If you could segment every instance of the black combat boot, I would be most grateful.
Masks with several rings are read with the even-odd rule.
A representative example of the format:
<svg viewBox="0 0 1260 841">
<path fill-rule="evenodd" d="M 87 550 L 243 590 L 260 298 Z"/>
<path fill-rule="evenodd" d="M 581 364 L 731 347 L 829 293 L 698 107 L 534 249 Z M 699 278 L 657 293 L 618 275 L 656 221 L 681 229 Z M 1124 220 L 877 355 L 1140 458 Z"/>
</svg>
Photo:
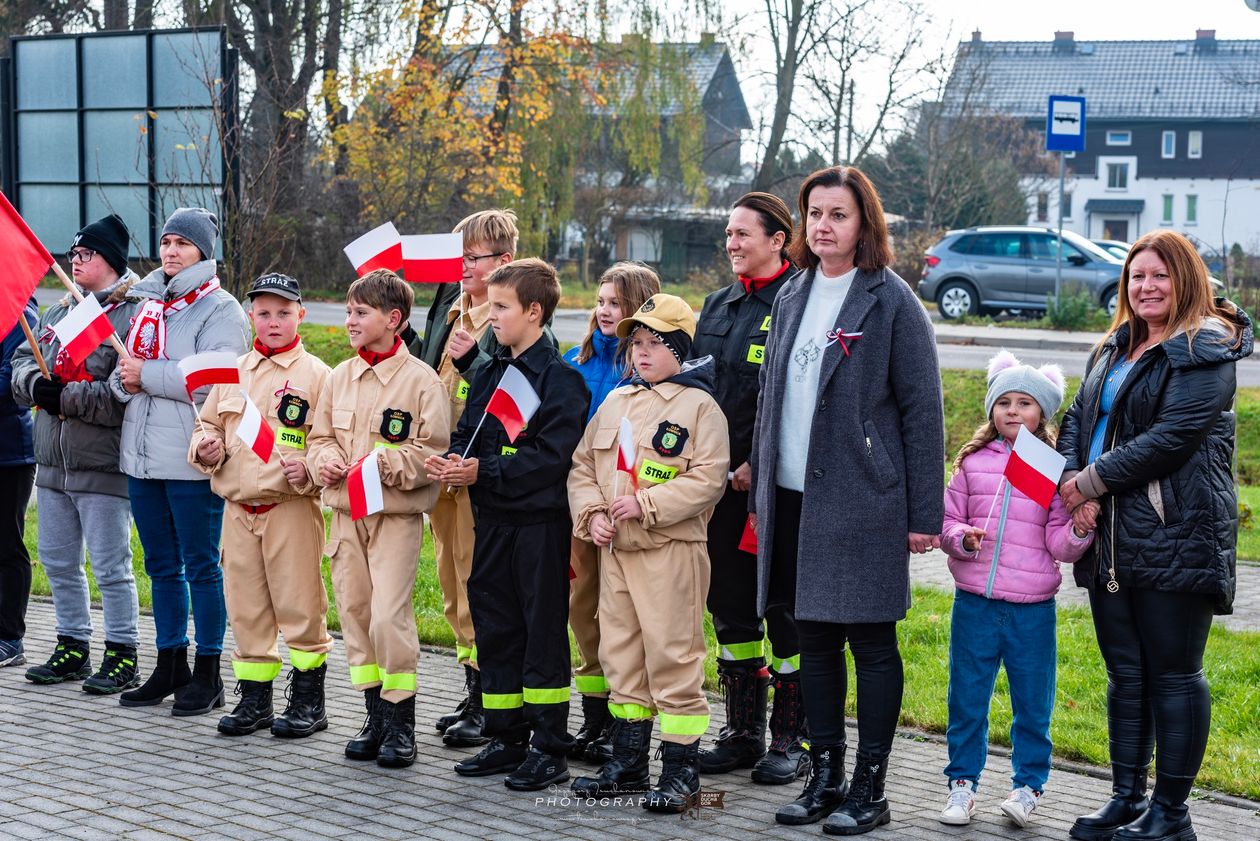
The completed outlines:
<svg viewBox="0 0 1260 841">
<path fill-rule="evenodd" d="M 657 754 L 662 760 L 662 772 L 656 786 L 650 790 L 642 807 L 650 811 L 665 813 L 682 813 L 692 805 L 700 790 L 700 780 L 698 770 L 698 741 L 685 745 L 669 742 L 662 742 Z"/>
<path fill-rule="evenodd" d="M 173 694 L 177 701 L 181 698 L 192 677 L 187 661 L 187 646 L 176 648 L 159 650 L 154 670 L 144 684 L 134 689 L 121 693 L 119 700 L 120 705 L 129 707 L 150 706 L 159 704 L 168 696 Z"/>
<path fill-rule="evenodd" d="M 44 664 L 32 666 L 25 673 L 26 679 L 37 684 L 46 685 L 88 678 L 92 673 L 89 642 L 62 635 L 57 635 L 58 642 L 53 652 Z"/>
<path fill-rule="evenodd" d="M 482 696 L 480 671 L 470 667 L 469 684 L 469 692 L 466 705 L 457 721 L 446 730 L 443 736 L 443 743 L 450 747 L 472 747 L 484 745 L 491 740 L 483 734 L 485 719 Z"/>
<path fill-rule="evenodd" d="M 1112 837 L 1112 841 L 1196 841 L 1197 836 L 1192 824 L 1187 803 L 1194 781 L 1194 777 L 1177 777 L 1159 772 L 1157 763 L 1155 787 L 1149 808 L 1135 820 L 1119 829 Z"/>
<path fill-rule="evenodd" d="M 416 756 L 416 746 L 414 728 L 415 698 L 411 696 L 403 701 L 392 703 L 382 699 L 382 736 L 376 760 L 378 766 L 393 768 L 408 767 L 414 763 Z"/>
<path fill-rule="evenodd" d="M 577 760 L 585 759 L 596 761 L 587 755 L 589 747 L 605 734 L 612 718 L 608 708 L 608 699 L 594 696 L 582 695 L 583 723 L 575 735 L 575 743 L 569 754 L 569 758 Z M 611 753 L 609 748 L 609 759 Z"/>
<path fill-rule="evenodd" d="M 600 768 L 596 776 L 585 776 L 577 778 L 572 785 L 573 792 L 585 797 L 599 797 L 612 794 L 644 792 L 650 788 L 649 759 L 650 741 L 653 723 L 652 719 L 633 721 L 615 718 L 612 727 L 612 759 Z"/>
<path fill-rule="evenodd" d="M 99 670 L 85 680 L 82 689 L 85 693 L 99 695 L 115 694 L 139 686 L 141 682 L 138 669 L 138 654 L 135 646 L 105 641 L 105 657 Z"/>
<path fill-rule="evenodd" d="M 503 735 L 494 737 L 479 753 L 456 764 L 453 769 L 462 776 L 488 776 L 496 774 L 513 772 L 526 760 L 528 751 L 528 731 L 521 733 Z"/>
<path fill-rule="evenodd" d="M 232 712 L 222 717 L 218 724 L 218 731 L 226 735 L 235 736 L 247 735 L 271 725 L 274 717 L 272 702 L 272 681 L 249 681 L 243 680 L 238 682 L 234 691 L 241 699 Z"/>
<path fill-rule="evenodd" d="M 458 704 L 453 712 L 444 714 L 435 721 L 435 728 L 438 734 L 442 734 L 460 719 L 468 704 L 469 698 L 469 691 L 472 680 L 472 674 L 475 670 L 468 664 L 464 664 L 465 676 L 465 694 Z"/>
<path fill-rule="evenodd" d="M 1148 809 L 1149 803 L 1146 795 L 1148 770 L 1146 766 L 1136 768 L 1112 763 L 1113 789 L 1112 797 L 1097 811 L 1077 818 L 1069 832 L 1070 837 L 1079 841 L 1109 841 L 1118 829 L 1136 820 Z"/>
<path fill-rule="evenodd" d="M 789 784 L 807 773 L 810 765 L 810 755 L 802 743 L 807 734 L 799 674 L 795 673 L 787 676 L 777 675 L 774 682 L 774 701 L 769 724 L 771 742 L 768 752 L 756 763 L 750 776 L 754 782 L 771 785 Z"/>
<path fill-rule="evenodd" d="M 719 678 L 725 697 L 727 720 L 712 748 L 699 752 L 699 771 L 705 774 L 725 773 L 741 768 L 753 767 L 766 753 L 765 739 L 767 702 L 770 679 L 768 671 L 760 661 L 742 661 L 734 664 L 718 661 Z"/>
<path fill-rule="evenodd" d="M 289 684 L 285 691 L 287 702 L 285 710 L 271 725 L 271 733 L 275 736 L 285 738 L 303 738 L 328 728 L 328 722 L 326 714 L 324 685 L 326 673 L 326 663 L 309 670 L 290 669 Z"/>
<path fill-rule="evenodd" d="M 220 673 L 220 655 L 203 655 L 197 654 L 195 658 L 191 680 L 182 695 L 177 698 L 172 708 L 172 716 L 190 716 L 206 714 L 218 707 L 223 707 L 225 702 L 225 689 Z"/>
<path fill-rule="evenodd" d="M 862 834 L 891 821 L 890 809 L 884 794 L 884 785 L 888 764 L 888 758 L 858 753 L 855 759 L 855 766 L 851 784 L 844 802 L 826 821 L 823 828 L 825 833 L 836 835 L 853 835 Z"/>
<path fill-rule="evenodd" d="M 345 745 L 345 756 L 350 759 L 365 761 L 377 759 L 383 733 L 381 689 L 378 685 L 364 690 L 364 699 L 366 711 L 366 718 L 358 734 Z"/>
<path fill-rule="evenodd" d="M 802 794 L 794 801 L 780 808 L 774 817 L 778 823 L 789 825 L 801 825 L 815 823 L 833 812 L 843 801 L 848 791 L 848 782 L 844 772 L 845 744 L 827 746 L 810 744 L 811 766 Z"/>
<path fill-rule="evenodd" d="M 550 755 L 533 747 L 529 747 L 524 761 L 504 779 L 506 788 L 518 791 L 540 791 L 553 784 L 565 782 L 570 779 L 565 755 L 561 754 Z"/>
</svg>

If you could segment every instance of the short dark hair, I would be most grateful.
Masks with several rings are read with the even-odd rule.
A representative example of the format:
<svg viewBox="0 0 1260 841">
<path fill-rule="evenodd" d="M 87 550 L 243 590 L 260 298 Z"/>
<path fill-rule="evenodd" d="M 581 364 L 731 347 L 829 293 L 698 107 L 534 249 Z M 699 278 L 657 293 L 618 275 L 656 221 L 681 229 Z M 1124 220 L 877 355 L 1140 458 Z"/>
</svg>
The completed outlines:
<svg viewBox="0 0 1260 841">
<path fill-rule="evenodd" d="M 820 261 L 806 243 L 806 227 L 810 194 L 815 187 L 848 187 L 855 197 L 860 214 L 860 231 L 854 264 L 857 268 L 870 271 L 886 268 L 893 260 L 886 220 L 878 194 L 868 177 L 855 167 L 835 166 L 816 171 L 807 177 L 800 187 L 798 199 L 800 221 L 789 252 L 792 262 L 799 267 L 812 269 L 817 267 Z"/>
<path fill-rule="evenodd" d="M 744 207 L 754 211 L 758 216 L 765 234 L 770 237 L 781 231 L 785 234 L 784 244 L 779 254 L 783 259 L 791 260 L 789 247 L 793 240 L 793 222 L 790 209 L 781 198 L 769 193 L 755 191 L 744 194 L 732 204 L 732 209 Z"/>
<path fill-rule="evenodd" d="M 558 304 L 561 293 L 561 288 L 555 268 L 545 261 L 538 258 L 526 258 L 503 265 L 486 277 L 486 286 L 507 286 L 513 288 L 518 299 L 523 308 L 528 309 L 532 303 L 538 302 L 542 309 L 542 324 L 549 322 Z"/>
<path fill-rule="evenodd" d="M 405 322 L 409 319 L 414 298 L 414 294 L 410 285 L 394 272 L 386 269 L 377 269 L 355 280 L 348 289 L 346 299 L 348 303 L 358 303 L 386 312 L 397 308 L 401 314 L 401 322 Z"/>
</svg>

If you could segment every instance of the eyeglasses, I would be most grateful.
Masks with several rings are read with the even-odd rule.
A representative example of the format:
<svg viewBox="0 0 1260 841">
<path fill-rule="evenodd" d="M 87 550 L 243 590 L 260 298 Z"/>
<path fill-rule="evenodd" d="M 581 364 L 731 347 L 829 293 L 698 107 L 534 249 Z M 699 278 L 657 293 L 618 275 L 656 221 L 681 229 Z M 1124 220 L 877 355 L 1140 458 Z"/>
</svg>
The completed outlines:
<svg viewBox="0 0 1260 841">
<path fill-rule="evenodd" d="M 498 253 L 493 253 L 477 255 L 473 254 L 464 254 L 462 259 L 465 266 L 472 267 L 481 259 L 488 258 L 495 258 L 507 252 L 496 252 Z"/>
<path fill-rule="evenodd" d="M 71 262 L 84 263 L 90 262 L 99 252 L 86 248 L 73 248 L 68 252 L 68 256 Z"/>
</svg>

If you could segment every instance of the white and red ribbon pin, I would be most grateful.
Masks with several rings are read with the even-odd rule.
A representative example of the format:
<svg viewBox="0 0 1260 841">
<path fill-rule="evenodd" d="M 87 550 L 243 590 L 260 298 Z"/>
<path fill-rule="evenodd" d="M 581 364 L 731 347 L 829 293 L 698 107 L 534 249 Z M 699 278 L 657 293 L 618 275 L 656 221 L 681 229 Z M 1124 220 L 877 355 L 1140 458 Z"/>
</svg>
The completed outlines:
<svg viewBox="0 0 1260 841">
<path fill-rule="evenodd" d="M 863 332 L 851 333 L 846 333 L 842 329 L 838 330 L 828 331 L 826 335 L 827 341 L 824 347 L 829 347 L 837 342 L 840 343 L 846 357 L 850 355 L 850 350 L 849 343 L 863 336 Z"/>
</svg>

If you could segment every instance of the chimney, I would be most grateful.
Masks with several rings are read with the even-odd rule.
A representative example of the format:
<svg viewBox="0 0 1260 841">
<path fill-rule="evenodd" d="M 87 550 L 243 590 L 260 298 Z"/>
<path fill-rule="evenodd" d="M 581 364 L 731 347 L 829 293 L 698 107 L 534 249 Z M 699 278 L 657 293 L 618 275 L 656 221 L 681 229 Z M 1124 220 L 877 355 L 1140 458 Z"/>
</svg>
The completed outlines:
<svg viewBox="0 0 1260 841">
<path fill-rule="evenodd" d="M 980 44 L 982 41 L 982 35 L 981 30 L 977 29 L 972 31 L 971 38 L 971 42 L 974 44 Z"/>
<path fill-rule="evenodd" d="M 1075 50 L 1074 31 L 1055 31 L 1054 36 L 1053 47 L 1054 53 L 1060 53 L 1073 54 Z"/>
<path fill-rule="evenodd" d="M 701 32 L 700 36 L 699 43 L 702 48 L 706 48 L 714 46 L 715 42 L 715 33 L 711 32 Z"/>
<path fill-rule="evenodd" d="M 1195 51 L 1198 53 L 1215 53 L 1217 45 L 1216 37 L 1216 31 L 1213 29 L 1197 29 L 1195 37 Z"/>
</svg>

